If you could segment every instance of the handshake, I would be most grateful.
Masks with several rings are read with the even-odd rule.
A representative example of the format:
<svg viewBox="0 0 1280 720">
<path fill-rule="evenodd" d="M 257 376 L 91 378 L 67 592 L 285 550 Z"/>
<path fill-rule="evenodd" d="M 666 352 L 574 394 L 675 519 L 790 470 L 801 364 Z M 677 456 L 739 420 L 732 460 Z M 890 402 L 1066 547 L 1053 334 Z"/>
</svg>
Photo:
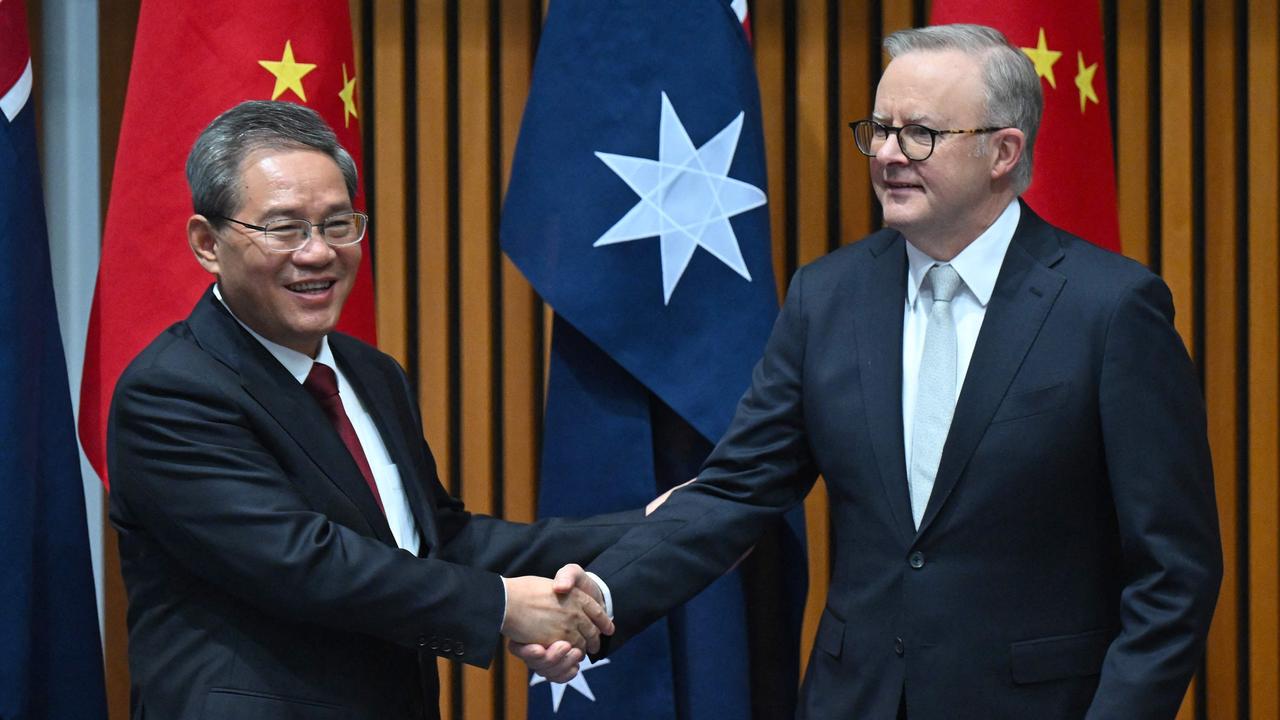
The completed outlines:
<svg viewBox="0 0 1280 720">
<path fill-rule="evenodd" d="M 526 576 L 504 579 L 507 595 L 507 607 L 501 633 L 508 638 L 509 649 L 535 672 L 555 682 L 566 682 L 574 676 L 586 653 L 594 653 L 600 649 L 601 635 L 612 635 L 614 627 L 605 610 L 602 592 L 594 580 L 577 564 L 562 567 L 553 580 L 535 576 Z"/>
<path fill-rule="evenodd" d="M 554 682 L 566 682 L 576 675 L 579 665 L 587 653 L 596 653 L 600 647 L 600 635 L 613 635 L 614 626 L 605 609 L 605 602 L 601 588 L 579 565 L 570 564 L 561 568 L 553 580 L 535 576 L 504 578 L 507 596 L 507 608 L 501 632 L 507 638 L 510 651 L 528 665 L 530 669 Z M 692 479 L 661 494 L 646 506 L 644 515 L 649 515 L 665 502 L 674 491 L 694 481 Z"/>
</svg>

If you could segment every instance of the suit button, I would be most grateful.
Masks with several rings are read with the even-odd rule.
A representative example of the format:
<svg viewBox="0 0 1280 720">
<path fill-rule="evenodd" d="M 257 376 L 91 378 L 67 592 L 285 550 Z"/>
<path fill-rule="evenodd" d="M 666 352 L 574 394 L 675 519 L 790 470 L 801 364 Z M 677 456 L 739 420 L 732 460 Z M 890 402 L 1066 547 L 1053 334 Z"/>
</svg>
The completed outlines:
<svg viewBox="0 0 1280 720">
<path fill-rule="evenodd" d="M 447 640 L 440 642 L 440 651 L 444 654 L 448 654 L 452 652 L 452 643 Z"/>
<path fill-rule="evenodd" d="M 459 657 L 461 657 L 465 654 L 464 645 L 459 641 L 454 648 L 454 654 Z"/>
<path fill-rule="evenodd" d="M 917 570 L 923 568 L 925 564 L 925 558 L 922 552 L 916 551 L 909 556 L 909 563 L 910 567 Z"/>
<path fill-rule="evenodd" d="M 899 656 L 903 656 L 905 651 L 905 647 L 904 642 L 901 637 L 896 637 L 894 643 L 894 650 L 895 654 Z"/>
<path fill-rule="evenodd" d="M 427 641 L 425 636 L 419 636 L 417 639 L 417 643 L 419 648 L 423 648 L 427 646 Z"/>
</svg>

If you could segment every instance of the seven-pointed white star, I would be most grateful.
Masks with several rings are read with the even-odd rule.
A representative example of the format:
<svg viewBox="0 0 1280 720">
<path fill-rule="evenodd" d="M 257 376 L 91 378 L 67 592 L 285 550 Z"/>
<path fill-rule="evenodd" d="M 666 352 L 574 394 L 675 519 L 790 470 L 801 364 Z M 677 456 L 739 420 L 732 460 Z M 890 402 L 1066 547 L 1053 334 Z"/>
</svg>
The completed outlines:
<svg viewBox="0 0 1280 720">
<path fill-rule="evenodd" d="M 743 122 L 743 112 L 700 148 L 696 149 L 664 91 L 659 133 L 659 158 L 655 160 L 600 152 L 594 153 L 640 196 L 640 201 L 610 229 L 594 243 L 594 247 L 658 236 L 660 240 L 664 295 L 664 305 L 668 303 L 696 248 L 700 246 L 747 280 L 751 280 L 736 237 L 728 218 L 767 203 L 765 194 L 760 188 L 726 176 L 735 153 Z"/>
<path fill-rule="evenodd" d="M 594 695 L 585 677 L 585 672 L 590 669 L 608 664 L 610 660 L 606 658 L 594 663 L 588 657 L 583 660 L 579 667 L 579 672 L 567 683 L 551 683 L 551 690 L 553 706 L 553 713 L 557 713 L 567 687 L 571 687 L 591 701 L 595 701 Z M 547 678 L 535 673 L 530 682 L 531 687 L 543 682 L 547 682 Z"/>
</svg>

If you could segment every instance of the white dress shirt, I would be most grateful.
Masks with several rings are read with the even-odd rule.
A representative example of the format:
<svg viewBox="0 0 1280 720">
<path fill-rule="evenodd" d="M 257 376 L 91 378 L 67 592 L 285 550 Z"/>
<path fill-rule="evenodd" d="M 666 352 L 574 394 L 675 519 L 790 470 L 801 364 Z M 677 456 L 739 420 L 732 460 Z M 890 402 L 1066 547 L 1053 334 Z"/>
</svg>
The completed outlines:
<svg viewBox="0 0 1280 720">
<path fill-rule="evenodd" d="M 956 329 L 957 349 L 957 375 L 955 387 L 958 399 L 996 281 L 1005 255 L 1020 219 L 1020 204 L 1015 198 L 988 228 L 949 262 L 963 281 L 951 303 L 951 311 Z M 927 271 L 934 265 L 943 264 L 908 242 L 906 248 L 908 259 L 907 289 L 904 310 L 902 407 L 906 466 L 911 467 L 913 422 L 918 389 L 918 378 L 928 321 L 933 299 L 931 287 L 923 286 Z"/>
<path fill-rule="evenodd" d="M 335 360 L 326 338 L 322 339 L 315 359 L 267 339 L 246 325 L 227 307 L 237 322 L 265 347 L 300 384 L 304 383 L 314 362 L 320 362 L 335 370 L 339 393 L 345 411 L 355 431 L 370 466 L 391 532 L 399 547 L 417 556 L 420 546 L 420 535 L 406 497 L 401 476 L 390 456 L 387 447 L 362 401 Z M 226 306 L 218 287 L 215 283 L 214 296 Z"/>
</svg>

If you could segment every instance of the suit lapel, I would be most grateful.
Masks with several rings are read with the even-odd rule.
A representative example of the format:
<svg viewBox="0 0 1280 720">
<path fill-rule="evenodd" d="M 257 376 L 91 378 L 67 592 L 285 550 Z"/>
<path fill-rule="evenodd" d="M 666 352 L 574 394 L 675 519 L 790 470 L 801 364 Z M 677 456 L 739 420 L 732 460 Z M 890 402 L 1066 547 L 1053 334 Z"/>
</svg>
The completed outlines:
<svg viewBox="0 0 1280 720">
<path fill-rule="evenodd" d="M 1065 281 L 1064 277 L 1049 267 L 1063 257 L 1060 244 L 1052 228 L 1023 204 L 1021 221 L 1004 259 L 977 341 L 954 413 L 932 493 L 921 523 L 920 534 L 924 533 L 954 488 L 1042 326 Z"/>
<path fill-rule="evenodd" d="M 395 541 L 385 517 L 373 497 L 358 467 L 322 410 L 297 380 L 263 347 L 245 331 L 211 293 L 207 292 L 192 314 L 189 323 L 201 346 L 239 373 L 243 387 L 272 417 L 290 437 L 313 461 L 365 519 L 368 531 L 382 541 L 394 545 Z"/>
<path fill-rule="evenodd" d="M 412 437 L 415 445 L 421 441 L 411 413 L 397 399 L 391 388 L 401 386 L 400 377 L 390 377 L 373 363 L 364 361 L 361 353 L 354 352 L 344 336 L 330 335 L 330 345 L 347 378 L 361 398 L 400 473 L 403 488 L 410 508 L 418 525 L 422 539 L 428 546 L 438 545 L 432 505 L 425 490 L 417 479 L 428 476 L 415 460 L 416 456 L 410 443 Z M 426 555 L 428 547 L 423 547 L 420 554 Z"/>
<path fill-rule="evenodd" d="M 852 308 L 860 363 L 860 380 L 871 443 L 895 526 L 905 544 L 914 534 L 905 466 L 902 409 L 902 337 L 907 268 L 906 253 L 901 236 L 893 233 L 877 248 L 872 248 L 870 262 L 864 264 L 855 284 L 855 302 Z"/>
</svg>

